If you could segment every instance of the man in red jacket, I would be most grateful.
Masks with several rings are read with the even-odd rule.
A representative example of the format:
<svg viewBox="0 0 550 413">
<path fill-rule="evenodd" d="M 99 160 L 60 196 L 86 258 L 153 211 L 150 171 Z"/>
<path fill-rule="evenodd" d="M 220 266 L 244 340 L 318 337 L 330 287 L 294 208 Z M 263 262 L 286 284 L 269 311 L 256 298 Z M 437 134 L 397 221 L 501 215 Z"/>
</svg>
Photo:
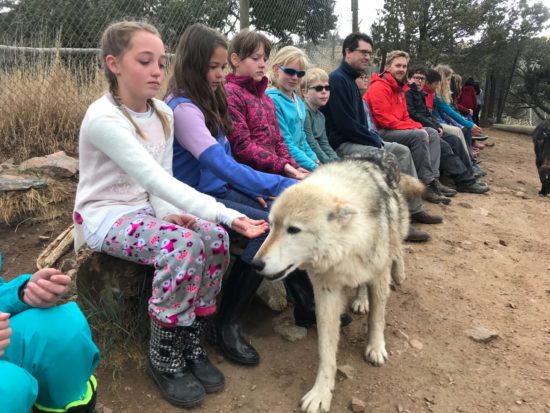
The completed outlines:
<svg viewBox="0 0 550 413">
<path fill-rule="evenodd" d="M 441 152 L 439 135 L 437 131 L 428 127 L 424 128 L 422 124 L 411 119 L 408 112 L 405 93 L 408 89 L 406 78 L 409 57 L 408 53 L 401 51 L 392 51 L 387 56 L 386 70 L 380 74 L 373 74 L 371 84 L 364 97 L 370 107 L 372 116 L 379 133 L 385 141 L 398 143 L 409 147 L 416 169 L 419 178 L 427 187 L 425 198 L 428 202 L 449 204 L 451 200 L 440 192 L 441 186 L 438 181 Z"/>
</svg>

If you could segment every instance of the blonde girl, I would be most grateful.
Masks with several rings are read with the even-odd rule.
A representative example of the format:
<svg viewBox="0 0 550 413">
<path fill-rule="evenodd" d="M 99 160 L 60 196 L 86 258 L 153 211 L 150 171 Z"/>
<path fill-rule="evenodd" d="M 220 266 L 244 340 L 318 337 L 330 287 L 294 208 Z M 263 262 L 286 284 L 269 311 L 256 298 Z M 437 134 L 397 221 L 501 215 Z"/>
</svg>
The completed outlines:
<svg viewBox="0 0 550 413">
<path fill-rule="evenodd" d="M 222 277 L 229 263 L 228 234 L 218 222 L 223 223 L 246 236 L 253 237 L 260 235 L 268 228 L 265 222 L 252 220 L 173 178 L 171 172 L 173 136 L 172 112 L 162 101 L 155 99 L 163 83 L 166 58 L 164 46 L 156 29 L 147 23 L 125 21 L 112 24 L 105 30 L 101 42 L 101 58 L 109 87 L 108 93 L 90 105 L 83 120 L 80 133 L 80 180 L 77 190 L 74 213 L 76 250 L 85 244 L 94 250 L 137 263 L 154 266 L 153 287 L 148 309 L 151 320 L 151 335 L 147 368 L 165 399 L 176 406 L 187 407 L 199 404 L 207 391 L 221 390 L 225 378 L 209 361 L 201 345 L 201 337 L 205 324 L 204 317 L 216 311 L 216 296 L 220 290 Z"/>
<path fill-rule="evenodd" d="M 277 51 L 270 63 L 271 71 L 271 78 L 274 88 L 269 89 L 266 93 L 274 101 L 281 131 L 284 140 L 289 149 L 291 155 L 302 168 L 311 171 L 317 168 L 320 162 L 317 156 L 307 142 L 304 126 L 306 115 L 304 103 L 297 94 L 301 78 L 305 76 L 305 72 L 308 62 L 306 55 L 302 50 L 292 46 L 286 46 Z"/>
</svg>

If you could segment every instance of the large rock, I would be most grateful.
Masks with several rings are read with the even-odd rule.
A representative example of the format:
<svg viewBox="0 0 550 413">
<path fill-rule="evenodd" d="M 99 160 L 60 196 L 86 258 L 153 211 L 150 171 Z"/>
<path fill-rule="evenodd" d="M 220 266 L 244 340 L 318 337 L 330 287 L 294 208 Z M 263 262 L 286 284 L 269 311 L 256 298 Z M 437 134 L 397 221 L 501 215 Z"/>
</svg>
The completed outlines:
<svg viewBox="0 0 550 413">
<path fill-rule="evenodd" d="M 3 174 L 4 175 L 0 175 L 0 192 L 15 191 L 20 191 L 27 190 L 33 188 L 37 189 L 47 187 L 47 182 L 41 179 L 31 178 L 23 176 Z"/>
<path fill-rule="evenodd" d="M 79 164 L 78 160 L 69 156 L 64 151 L 60 151 L 43 157 L 35 157 L 21 163 L 18 169 L 24 171 L 44 173 L 54 178 L 69 178 L 75 176 L 78 171 Z"/>
<path fill-rule="evenodd" d="M 286 290 L 282 281 L 271 282 L 264 279 L 257 290 L 257 294 L 266 305 L 271 309 L 278 312 L 282 312 L 286 308 L 288 304 Z"/>
</svg>

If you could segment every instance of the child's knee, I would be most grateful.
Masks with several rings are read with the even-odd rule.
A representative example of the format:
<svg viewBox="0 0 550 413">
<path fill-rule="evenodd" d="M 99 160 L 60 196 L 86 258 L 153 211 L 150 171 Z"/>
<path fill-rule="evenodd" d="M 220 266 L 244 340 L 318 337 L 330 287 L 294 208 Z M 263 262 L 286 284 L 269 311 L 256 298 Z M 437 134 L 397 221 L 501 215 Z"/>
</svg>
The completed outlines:
<svg viewBox="0 0 550 413">
<path fill-rule="evenodd" d="M 29 412 L 37 397 L 38 391 L 38 384 L 35 378 L 28 372 L 22 368 L 10 362 L 0 360 L 0 412 L 6 412 L 25 413 Z"/>
</svg>

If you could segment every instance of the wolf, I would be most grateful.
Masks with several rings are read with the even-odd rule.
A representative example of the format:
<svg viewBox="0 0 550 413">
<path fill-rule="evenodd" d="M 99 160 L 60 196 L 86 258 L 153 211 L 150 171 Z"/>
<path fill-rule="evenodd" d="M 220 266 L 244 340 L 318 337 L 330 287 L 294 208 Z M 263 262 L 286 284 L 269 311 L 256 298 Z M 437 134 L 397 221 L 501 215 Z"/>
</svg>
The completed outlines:
<svg viewBox="0 0 550 413">
<path fill-rule="evenodd" d="M 534 147 L 536 158 L 536 164 L 542 187 L 538 194 L 545 196 L 550 193 L 550 121 L 544 121 L 536 127 L 533 137 Z"/>
<path fill-rule="evenodd" d="M 382 365 L 388 357 L 384 339 L 385 307 L 391 279 L 399 285 L 405 278 L 402 241 L 408 233 L 409 215 L 404 196 L 418 196 L 425 188 L 416 178 L 400 174 L 395 157 L 382 149 L 370 155 L 346 159 L 321 166 L 303 181 L 285 190 L 274 202 L 269 217 L 271 226 L 270 233 L 255 256 L 252 264 L 260 274 L 271 280 L 281 280 L 297 268 L 308 271 L 315 293 L 320 363 L 314 387 L 301 399 L 301 410 L 308 413 L 329 412 L 335 381 L 337 348 L 339 337 L 339 317 L 345 306 L 346 289 L 359 288 L 352 307 L 364 313 L 370 304 L 368 319 L 368 338 L 364 358 L 375 365 Z"/>
</svg>

